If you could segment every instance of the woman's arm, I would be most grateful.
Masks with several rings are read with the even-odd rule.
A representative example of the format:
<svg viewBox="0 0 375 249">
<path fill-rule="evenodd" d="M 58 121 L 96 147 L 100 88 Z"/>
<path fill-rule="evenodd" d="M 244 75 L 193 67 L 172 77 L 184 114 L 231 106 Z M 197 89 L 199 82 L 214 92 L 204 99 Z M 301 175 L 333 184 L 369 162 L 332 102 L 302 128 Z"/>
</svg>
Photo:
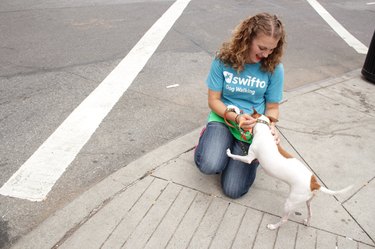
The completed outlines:
<svg viewBox="0 0 375 249">
<path fill-rule="evenodd" d="M 279 103 L 266 103 L 266 107 L 265 114 L 267 116 L 274 117 L 272 118 L 278 119 L 279 117 Z"/>
<path fill-rule="evenodd" d="M 272 118 L 278 119 L 279 117 L 279 103 L 266 103 L 266 107 L 265 114 L 267 116 L 274 117 Z M 275 139 L 276 144 L 279 144 L 280 140 L 279 135 L 275 127 L 276 123 L 272 122 L 270 128 L 273 135 Z"/>
<path fill-rule="evenodd" d="M 209 89 L 208 92 L 208 105 L 211 110 L 220 116 L 224 118 L 224 114 L 227 108 L 225 104 L 221 101 L 221 92 L 213 91 Z M 226 119 L 231 121 L 235 121 L 237 114 L 233 112 L 228 112 L 226 115 Z"/>
<path fill-rule="evenodd" d="M 227 107 L 221 100 L 221 92 L 219 92 L 213 91 L 209 89 L 208 92 L 208 104 L 211 110 L 213 111 L 220 116 L 224 118 L 224 114 L 227 108 Z M 245 130 L 245 131 L 250 130 L 251 130 L 254 125 L 256 120 L 253 118 L 248 114 L 241 114 L 239 117 L 238 122 L 241 123 L 241 128 Z M 234 112 L 228 112 L 226 115 L 226 119 L 232 121 L 236 122 L 236 118 L 238 114 Z"/>
</svg>

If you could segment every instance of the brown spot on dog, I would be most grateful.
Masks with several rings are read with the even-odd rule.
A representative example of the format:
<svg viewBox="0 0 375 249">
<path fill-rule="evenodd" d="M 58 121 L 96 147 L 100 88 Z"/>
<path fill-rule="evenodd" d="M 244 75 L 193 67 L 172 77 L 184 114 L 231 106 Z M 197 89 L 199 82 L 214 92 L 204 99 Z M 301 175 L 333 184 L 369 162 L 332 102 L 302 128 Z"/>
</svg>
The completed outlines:
<svg viewBox="0 0 375 249">
<path fill-rule="evenodd" d="M 316 179 L 316 178 L 313 174 L 311 177 L 310 184 L 310 188 L 311 192 L 315 190 L 319 190 L 320 189 L 320 185 Z"/>
<path fill-rule="evenodd" d="M 258 113 L 254 107 L 253 108 L 253 114 L 251 114 L 252 117 L 256 119 L 260 117 L 262 115 Z"/>
<path fill-rule="evenodd" d="M 316 177 L 313 175 L 311 177 L 310 186 L 310 190 L 312 191 L 319 190 L 321 186 L 320 185 L 317 181 Z"/>
<path fill-rule="evenodd" d="M 287 152 L 284 148 L 280 147 L 282 146 L 278 144 L 278 146 L 277 144 L 278 150 L 281 155 L 286 158 L 293 158 L 293 156 Z"/>
</svg>

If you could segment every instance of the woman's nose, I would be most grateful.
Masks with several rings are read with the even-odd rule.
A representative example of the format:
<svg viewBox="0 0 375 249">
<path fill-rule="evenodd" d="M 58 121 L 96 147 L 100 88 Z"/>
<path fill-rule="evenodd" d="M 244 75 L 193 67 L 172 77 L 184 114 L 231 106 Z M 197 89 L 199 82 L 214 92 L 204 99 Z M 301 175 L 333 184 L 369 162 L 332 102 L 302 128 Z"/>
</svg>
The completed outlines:
<svg viewBox="0 0 375 249">
<path fill-rule="evenodd" d="M 265 58 L 266 58 L 274 51 L 271 49 L 267 49 L 267 50 L 262 52 L 262 56 Z"/>
<path fill-rule="evenodd" d="M 262 53 L 262 57 L 267 58 L 270 53 L 271 52 L 265 51 Z"/>
</svg>

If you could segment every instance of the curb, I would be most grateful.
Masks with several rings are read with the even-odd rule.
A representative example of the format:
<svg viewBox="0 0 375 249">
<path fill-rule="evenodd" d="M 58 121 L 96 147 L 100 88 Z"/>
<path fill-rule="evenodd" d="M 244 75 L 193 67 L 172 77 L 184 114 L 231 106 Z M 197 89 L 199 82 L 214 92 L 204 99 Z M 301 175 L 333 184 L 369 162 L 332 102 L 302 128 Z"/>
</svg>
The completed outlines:
<svg viewBox="0 0 375 249">
<path fill-rule="evenodd" d="M 199 135 L 201 127 L 156 149 L 129 164 L 106 178 L 92 187 L 63 208 L 59 210 L 52 215 L 30 232 L 18 240 L 11 248 L 14 249 L 22 249 L 31 248 L 46 249 L 55 248 L 69 237 L 81 226 L 114 198 L 128 188 L 148 175 L 154 170 L 167 162 L 192 149 L 193 149 Z"/>
<path fill-rule="evenodd" d="M 286 94 L 286 99 L 288 99 L 301 95 L 318 90 L 319 89 L 328 87 L 356 77 L 358 77 L 358 75 L 361 75 L 361 69 L 357 69 L 352 71 L 351 71 L 344 74 L 340 76 L 332 78 L 329 78 L 321 81 L 315 82 L 299 87 L 284 91 L 285 96 Z"/>
</svg>

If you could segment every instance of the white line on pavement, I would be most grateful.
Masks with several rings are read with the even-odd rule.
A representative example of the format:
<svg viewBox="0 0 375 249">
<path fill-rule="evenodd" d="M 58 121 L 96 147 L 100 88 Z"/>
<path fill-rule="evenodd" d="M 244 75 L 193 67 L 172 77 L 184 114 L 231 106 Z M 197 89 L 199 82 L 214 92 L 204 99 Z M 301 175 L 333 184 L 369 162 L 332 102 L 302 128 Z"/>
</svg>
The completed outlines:
<svg viewBox="0 0 375 249">
<path fill-rule="evenodd" d="M 338 22 L 335 19 L 332 15 L 330 15 L 327 10 L 315 0 L 307 0 L 309 3 L 318 13 L 331 27 L 349 46 L 354 48 L 358 53 L 363 54 L 367 54 L 368 48 L 352 35 Z"/>
<path fill-rule="evenodd" d="M 155 51 L 170 29 L 189 3 L 191 0 L 177 0 L 144 35 L 128 54 L 120 63 L 81 104 L 77 107 L 57 129 L 0 189 L 0 194 L 34 201 L 40 201 L 44 200 L 51 189 L 82 148 L 87 142 L 103 120 L 130 85 Z"/>
</svg>

